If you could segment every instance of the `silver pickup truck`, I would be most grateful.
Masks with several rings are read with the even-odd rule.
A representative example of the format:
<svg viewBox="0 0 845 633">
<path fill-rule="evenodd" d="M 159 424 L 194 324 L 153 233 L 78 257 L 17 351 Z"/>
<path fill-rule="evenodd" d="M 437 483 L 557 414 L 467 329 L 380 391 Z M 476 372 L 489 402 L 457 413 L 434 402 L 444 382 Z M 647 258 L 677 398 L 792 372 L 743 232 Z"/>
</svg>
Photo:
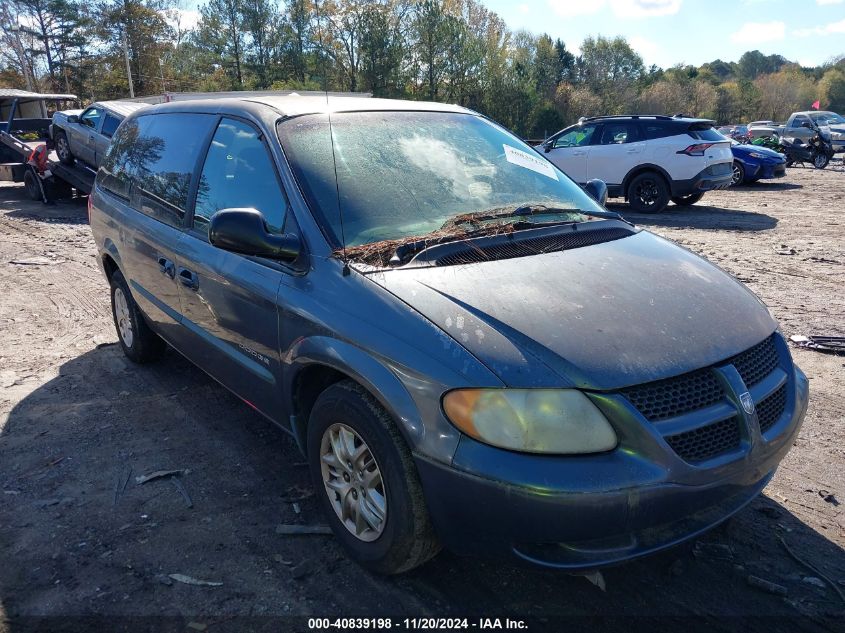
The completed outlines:
<svg viewBox="0 0 845 633">
<path fill-rule="evenodd" d="M 137 110 L 148 106 L 149 104 L 120 101 L 94 102 L 84 110 L 70 110 L 54 113 L 50 133 L 56 148 L 56 152 L 61 162 L 67 165 L 73 165 L 76 159 L 95 169 L 99 166 L 118 126 L 126 116 Z"/>
<path fill-rule="evenodd" d="M 749 125 L 749 134 L 753 138 L 775 134 L 783 138 L 800 139 L 806 143 L 814 135 L 817 128 L 829 128 L 831 143 L 835 152 L 845 152 L 845 117 L 833 112 L 812 110 L 793 113 L 784 125 L 771 124 L 767 125 L 757 125 L 753 123 Z"/>
</svg>

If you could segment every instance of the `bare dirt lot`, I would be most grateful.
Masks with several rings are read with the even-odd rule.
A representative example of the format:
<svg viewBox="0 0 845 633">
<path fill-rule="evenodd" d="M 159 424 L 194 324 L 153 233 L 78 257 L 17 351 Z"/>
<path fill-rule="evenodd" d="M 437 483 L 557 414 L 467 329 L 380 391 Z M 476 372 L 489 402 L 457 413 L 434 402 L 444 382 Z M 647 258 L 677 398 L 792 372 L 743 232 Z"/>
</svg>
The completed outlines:
<svg viewBox="0 0 845 633">
<path fill-rule="evenodd" d="M 444 553 L 422 569 L 396 579 L 375 578 L 346 560 L 331 536 L 280 536 L 277 525 L 321 523 L 301 456 L 289 438 L 172 351 L 158 364 L 138 367 L 123 359 L 110 317 L 107 284 L 97 267 L 83 199 L 49 207 L 28 201 L 21 186 L 0 186 L 0 630 L 27 630 L 306 630 L 305 621 L 288 616 L 511 616 L 525 619 L 530 631 L 629 629 L 648 624 L 651 630 L 845 631 L 845 357 L 795 349 L 794 357 L 811 379 L 811 406 L 798 441 L 764 494 L 728 523 L 695 542 L 642 561 L 604 571 L 606 592 L 575 576 L 507 567 Z M 748 284 L 772 309 L 786 334 L 845 334 L 845 168 L 839 163 L 823 171 L 795 168 L 781 181 L 707 194 L 701 204 L 651 216 L 630 215 L 625 204 L 615 207 L 633 220 L 705 256 Z M 134 478 L 161 469 L 185 469 L 180 479 L 193 507 L 169 478 L 138 485 Z M 781 585 L 785 596 L 748 585 L 749 574 Z M 172 573 L 223 585 L 197 586 L 171 580 Z M 813 572 L 786 552 L 784 541 L 795 556 L 818 569 Z"/>
</svg>

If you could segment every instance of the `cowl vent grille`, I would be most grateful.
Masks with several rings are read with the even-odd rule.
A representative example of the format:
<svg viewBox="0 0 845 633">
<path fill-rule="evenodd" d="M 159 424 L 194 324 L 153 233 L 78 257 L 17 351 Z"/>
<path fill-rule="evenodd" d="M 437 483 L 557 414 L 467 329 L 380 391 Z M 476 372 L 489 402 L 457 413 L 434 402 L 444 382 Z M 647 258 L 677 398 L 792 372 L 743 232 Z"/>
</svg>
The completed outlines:
<svg viewBox="0 0 845 633">
<path fill-rule="evenodd" d="M 579 229 L 568 232 L 529 238 L 513 238 L 489 244 L 464 245 L 435 259 L 436 265 L 441 266 L 468 264 L 528 256 L 579 248 L 624 238 L 634 234 L 633 230 L 616 226 L 612 227 L 599 227 L 587 229 Z"/>
</svg>

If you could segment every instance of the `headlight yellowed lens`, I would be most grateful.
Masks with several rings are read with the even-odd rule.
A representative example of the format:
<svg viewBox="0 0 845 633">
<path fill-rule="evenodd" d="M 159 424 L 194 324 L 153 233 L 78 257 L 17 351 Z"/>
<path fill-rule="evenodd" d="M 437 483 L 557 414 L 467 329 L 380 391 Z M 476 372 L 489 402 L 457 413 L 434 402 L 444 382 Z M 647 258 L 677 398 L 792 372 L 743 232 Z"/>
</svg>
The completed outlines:
<svg viewBox="0 0 845 633">
<path fill-rule="evenodd" d="M 576 454 L 603 452 L 615 448 L 617 441 L 615 433 L 607 420 L 592 402 L 578 390 L 528 389 L 461 389 L 447 393 L 443 400 L 444 411 L 451 422 L 467 435 L 494 446 L 519 451 L 537 453 Z"/>
</svg>

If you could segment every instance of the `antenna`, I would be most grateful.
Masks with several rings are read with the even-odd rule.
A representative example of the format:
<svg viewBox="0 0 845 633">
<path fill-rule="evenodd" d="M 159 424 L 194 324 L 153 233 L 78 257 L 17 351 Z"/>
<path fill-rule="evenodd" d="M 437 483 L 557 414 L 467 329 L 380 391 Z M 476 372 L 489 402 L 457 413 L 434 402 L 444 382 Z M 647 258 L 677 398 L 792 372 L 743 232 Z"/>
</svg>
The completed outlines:
<svg viewBox="0 0 845 633">
<path fill-rule="evenodd" d="M 327 77 L 322 27 L 322 22 L 319 11 L 319 0 L 315 0 L 315 13 L 317 18 L 318 30 L 318 36 L 320 47 L 320 54 L 323 78 L 323 86 L 326 102 L 333 166 L 335 181 L 336 195 L 340 225 L 342 246 L 343 276 L 348 276 L 350 272 L 349 260 L 347 255 L 345 233 L 339 190 L 338 174 L 331 116 L 331 108 L 329 102 Z"/>
</svg>

